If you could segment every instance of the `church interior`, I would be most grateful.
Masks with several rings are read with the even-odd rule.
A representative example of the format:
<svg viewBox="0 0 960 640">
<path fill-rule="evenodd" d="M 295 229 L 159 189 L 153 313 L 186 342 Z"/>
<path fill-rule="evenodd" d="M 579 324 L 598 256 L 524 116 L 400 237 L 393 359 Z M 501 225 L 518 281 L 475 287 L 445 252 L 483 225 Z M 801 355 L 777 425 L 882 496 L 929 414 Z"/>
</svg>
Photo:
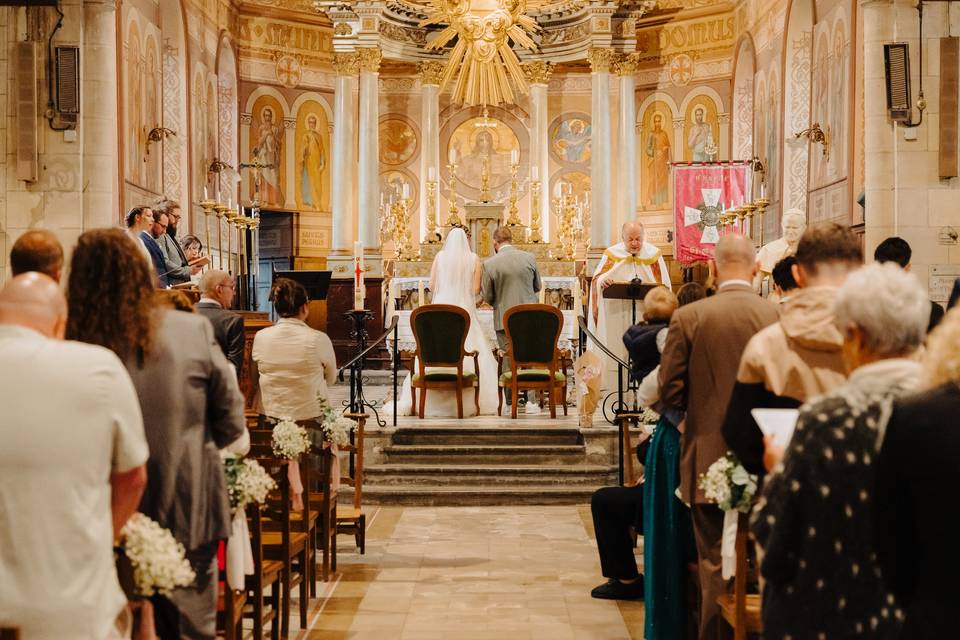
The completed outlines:
<svg viewBox="0 0 960 640">
<path fill-rule="evenodd" d="M 206 259 L 176 287 L 193 304 L 209 298 L 203 282 L 214 269 L 235 292 L 225 305 L 242 318 L 243 354 L 236 373 L 252 450 L 271 456 L 261 397 L 270 375 L 256 354 L 256 335 L 288 322 L 274 285 L 282 277 L 305 285 L 306 325 L 328 337 L 335 356 L 319 398 L 355 423 L 338 454 L 320 455 L 334 469 L 312 526 L 293 519 L 285 496 L 286 527 L 251 534 L 256 552 L 274 535 L 286 551 L 301 524 L 307 534 L 300 566 L 288 553 L 270 585 L 261 553 L 234 584 L 220 576 L 217 637 L 376 638 L 636 638 L 775 637 L 757 586 L 745 512 L 723 527 L 739 569 L 718 609 L 695 552 L 679 569 L 683 619 L 651 623 L 650 538 L 635 526 L 628 533 L 648 597 L 589 596 L 601 579 L 595 492 L 652 479 L 648 447 L 662 411 L 646 413 L 624 330 L 652 322 L 648 289 L 717 285 L 720 242 L 757 252 L 754 298 L 784 299 L 774 269 L 817 227 L 852 236 L 867 264 L 891 236 L 909 243 L 908 270 L 923 298 L 949 310 L 960 275 L 960 155 L 960 1 L 900 0 L 0 0 L 0 286 L 17 280 L 11 253 L 18 239 L 35 230 L 51 231 L 63 249 L 62 287 L 69 301 L 72 257 L 90 230 L 131 227 L 131 209 L 166 206 L 174 245 L 190 236 Z M 523 308 L 541 314 L 499 344 L 509 320 L 491 265 L 508 245 L 531 255 L 536 284 Z M 442 255 L 454 236 L 465 236 L 478 264 L 473 301 L 462 313 L 435 289 L 444 278 Z M 465 327 L 455 361 L 434 357 L 446 369 L 432 389 L 427 342 L 463 321 L 479 326 L 495 382 L 481 399 L 480 365 Z M 538 332 L 553 336 L 537 379 L 523 391 L 521 344 L 539 345 Z M 0 587 L 0 638 L 60 637 L 17 628 L 11 589 Z M 444 414 L 430 398 L 445 393 L 462 405 Z M 255 523 L 240 510 L 245 546 Z M 0 453 L 0 478 L 17 467 Z M 135 608 L 136 638 L 149 625 Z M 12 400 L 0 387 L 0 416 Z"/>
</svg>

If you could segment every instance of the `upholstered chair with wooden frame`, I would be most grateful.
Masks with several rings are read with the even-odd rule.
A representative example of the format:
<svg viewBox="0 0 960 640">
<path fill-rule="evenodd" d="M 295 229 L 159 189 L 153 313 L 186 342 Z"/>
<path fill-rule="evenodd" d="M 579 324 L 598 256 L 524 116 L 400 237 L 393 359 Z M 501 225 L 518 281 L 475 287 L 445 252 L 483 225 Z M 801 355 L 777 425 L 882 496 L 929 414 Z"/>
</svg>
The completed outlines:
<svg viewBox="0 0 960 640">
<path fill-rule="evenodd" d="M 510 414 L 513 419 L 517 418 L 518 392 L 524 390 L 546 391 L 549 395 L 550 418 L 556 418 L 556 400 L 560 398 L 565 416 L 567 414 L 566 397 L 567 376 L 558 345 L 563 326 L 563 314 L 557 307 L 543 304 L 526 304 L 512 307 L 504 313 L 503 324 L 507 340 L 507 350 L 504 355 L 510 361 L 510 370 L 500 376 L 498 386 L 499 395 L 498 416 L 502 412 L 503 390 L 510 388 L 513 400 Z"/>
<path fill-rule="evenodd" d="M 426 393 L 428 389 L 455 390 L 459 419 L 463 418 L 462 389 L 474 387 L 476 411 L 479 415 L 480 386 L 478 357 L 479 351 L 466 352 L 464 347 L 471 323 L 467 310 L 455 305 L 432 304 L 419 307 L 411 313 L 410 323 L 416 342 L 415 360 L 418 366 L 411 379 L 412 411 L 417 411 L 416 392 L 420 388 L 419 417 L 424 419 Z M 470 356 L 474 359 L 474 373 L 463 372 L 463 359 Z"/>
</svg>

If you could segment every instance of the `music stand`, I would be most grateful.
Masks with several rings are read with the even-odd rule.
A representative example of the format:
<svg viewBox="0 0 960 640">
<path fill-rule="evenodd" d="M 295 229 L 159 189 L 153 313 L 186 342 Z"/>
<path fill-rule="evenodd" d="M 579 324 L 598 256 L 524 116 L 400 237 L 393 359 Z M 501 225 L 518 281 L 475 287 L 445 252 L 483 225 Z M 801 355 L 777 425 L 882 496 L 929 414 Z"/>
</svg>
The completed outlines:
<svg viewBox="0 0 960 640">
<path fill-rule="evenodd" d="M 661 285 L 654 283 L 643 283 L 637 278 L 627 283 L 615 283 L 602 290 L 602 295 L 604 299 L 630 300 L 632 304 L 631 326 L 637 324 L 637 300 L 642 301 L 650 290 Z M 628 361 L 627 372 L 628 378 L 627 391 L 635 391 L 638 381 L 631 381 L 632 359 L 628 351 Z M 636 403 L 636 394 L 634 394 L 634 411 L 638 410 Z M 621 406 L 616 413 L 627 410 L 625 406 Z M 622 381 L 618 381 L 618 385 L 622 385 Z M 620 374 L 618 370 L 618 378 Z"/>
<path fill-rule="evenodd" d="M 307 291 L 308 296 L 311 301 L 319 301 L 326 300 L 332 275 L 332 271 L 273 271 L 273 283 L 279 278 L 287 278 L 303 285 Z"/>
</svg>

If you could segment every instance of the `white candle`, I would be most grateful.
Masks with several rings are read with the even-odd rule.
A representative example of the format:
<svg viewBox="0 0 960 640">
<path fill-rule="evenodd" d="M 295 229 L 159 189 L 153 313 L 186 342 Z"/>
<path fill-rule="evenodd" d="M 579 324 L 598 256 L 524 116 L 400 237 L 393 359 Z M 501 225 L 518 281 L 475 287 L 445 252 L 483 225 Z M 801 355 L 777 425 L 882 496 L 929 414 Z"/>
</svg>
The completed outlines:
<svg viewBox="0 0 960 640">
<path fill-rule="evenodd" d="M 429 167 L 428 170 L 428 181 L 432 182 L 435 181 L 435 168 L 433 167 Z"/>
<path fill-rule="evenodd" d="M 581 294 L 579 279 L 575 279 L 572 284 L 573 304 L 574 311 L 578 314 L 581 312 L 582 301 Z"/>
<path fill-rule="evenodd" d="M 519 164 L 519 150 L 514 148 L 511 152 L 511 163 L 514 164 Z"/>
<path fill-rule="evenodd" d="M 386 199 L 385 193 L 381 192 L 380 204 L 382 208 L 385 205 Z"/>
<path fill-rule="evenodd" d="M 399 284 L 395 278 L 391 280 L 389 291 L 389 295 L 390 299 L 389 304 L 389 308 L 392 310 L 395 306 L 394 301 L 399 298 Z"/>
<path fill-rule="evenodd" d="M 558 182 L 556 182 L 554 190 L 554 194 L 555 198 L 559 199 L 562 197 L 563 193 L 563 187 L 562 183 Z"/>
<path fill-rule="evenodd" d="M 228 197 L 228 209 L 232 209 L 233 207 L 232 199 L 232 195 L 231 195 L 229 196 Z"/>
<path fill-rule="evenodd" d="M 545 300 L 545 287 L 543 286 L 542 285 L 538 293 L 538 300 L 539 304 L 544 304 Z"/>
<path fill-rule="evenodd" d="M 406 200 L 410 198 L 410 186 L 408 183 L 404 183 L 402 187 L 402 196 L 404 200 Z"/>
<path fill-rule="evenodd" d="M 532 168 L 531 173 L 531 177 L 534 182 L 538 181 L 539 179 L 539 167 L 535 165 Z"/>
<path fill-rule="evenodd" d="M 210 200 L 209 199 L 207 186 L 204 186 L 203 189 L 203 197 L 204 201 Z"/>
<path fill-rule="evenodd" d="M 425 304 L 425 287 L 424 282 L 422 279 L 418 281 L 418 306 L 421 306 Z"/>
<path fill-rule="evenodd" d="M 450 164 L 456 164 L 457 162 L 457 152 L 455 148 L 451 148 L 449 151 L 448 155 L 448 159 Z"/>
</svg>

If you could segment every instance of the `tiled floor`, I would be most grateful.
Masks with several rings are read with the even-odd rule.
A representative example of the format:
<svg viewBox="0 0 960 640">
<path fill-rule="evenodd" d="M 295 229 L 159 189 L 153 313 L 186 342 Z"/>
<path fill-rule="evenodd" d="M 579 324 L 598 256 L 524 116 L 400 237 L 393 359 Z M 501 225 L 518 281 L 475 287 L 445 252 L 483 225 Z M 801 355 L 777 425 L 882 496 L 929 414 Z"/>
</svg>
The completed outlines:
<svg viewBox="0 0 960 640">
<path fill-rule="evenodd" d="M 297 636 L 313 640 L 352 638 L 433 640 L 478 638 L 502 640 L 628 639 L 642 638 L 643 604 L 592 600 L 588 592 L 601 581 L 588 506 L 559 506 L 555 507 L 373 507 L 370 512 L 366 556 L 355 554 L 348 537 L 340 537 L 339 571 L 334 581 L 320 589 L 320 598 L 312 604 L 310 630 Z"/>
</svg>

